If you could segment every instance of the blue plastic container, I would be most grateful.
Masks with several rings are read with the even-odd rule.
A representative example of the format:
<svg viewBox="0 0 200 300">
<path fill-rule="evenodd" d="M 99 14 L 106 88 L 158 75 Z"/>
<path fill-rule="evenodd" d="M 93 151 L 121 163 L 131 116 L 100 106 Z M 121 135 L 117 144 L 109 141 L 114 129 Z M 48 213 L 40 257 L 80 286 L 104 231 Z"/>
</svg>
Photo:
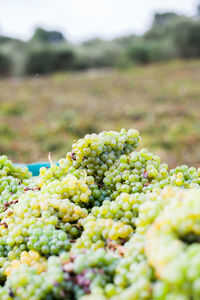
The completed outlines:
<svg viewBox="0 0 200 300">
<path fill-rule="evenodd" d="M 23 167 L 24 166 L 28 167 L 29 171 L 32 172 L 33 176 L 37 176 L 39 175 L 39 171 L 41 167 L 50 167 L 50 163 L 48 162 L 37 162 L 39 163 L 25 164 L 15 164 Z M 58 164 L 57 162 L 56 164 Z"/>
</svg>

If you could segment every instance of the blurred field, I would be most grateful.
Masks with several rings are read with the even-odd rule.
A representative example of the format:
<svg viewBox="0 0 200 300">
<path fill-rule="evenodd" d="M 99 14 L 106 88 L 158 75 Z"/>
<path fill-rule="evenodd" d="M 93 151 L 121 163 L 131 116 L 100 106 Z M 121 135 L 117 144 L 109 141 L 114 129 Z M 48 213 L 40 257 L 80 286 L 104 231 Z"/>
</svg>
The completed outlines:
<svg viewBox="0 0 200 300">
<path fill-rule="evenodd" d="M 86 133 L 97 132 L 104 130 L 117 130 L 122 127 L 139 129 L 142 137 L 141 147 L 145 146 L 150 150 L 157 153 L 172 166 L 185 163 L 189 165 L 199 166 L 200 161 L 200 60 L 183 62 L 178 61 L 133 68 L 125 71 L 107 70 L 72 73 L 61 73 L 45 77 L 36 76 L 31 78 L 0 79 L 0 154 L 6 154 L 16 162 L 30 162 L 42 160 L 47 160 L 48 152 L 51 151 L 54 160 L 64 156 L 65 152 L 69 150 L 74 139 L 81 137 Z"/>
</svg>

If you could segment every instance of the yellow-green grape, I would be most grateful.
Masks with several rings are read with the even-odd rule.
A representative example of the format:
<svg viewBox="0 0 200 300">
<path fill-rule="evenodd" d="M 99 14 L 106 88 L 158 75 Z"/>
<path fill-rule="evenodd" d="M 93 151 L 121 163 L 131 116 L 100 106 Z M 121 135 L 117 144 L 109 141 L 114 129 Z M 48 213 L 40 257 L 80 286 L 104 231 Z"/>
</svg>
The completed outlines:
<svg viewBox="0 0 200 300">
<path fill-rule="evenodd" d="M 54 198 L 54 193 L 50 199 L 50 195 L 43 194 L 39 191 L 28 191 L 18 198 L 18 202 L 1 214 L 0 239 L 0 254 L 2 257 L 6 257 L 10 260 L 16 259 L 22 251 L 29 249 L 38 251 L 40 253 L 46 256 L 59 253 L 64 250 L 69 250 L 71 246 L 70 240 L 79 236 L 79 229 L 69 224 L 87 216 L 87 210 L 79 206 L 67 199 Z M 6 267 L 5 263 L 2 270 L 3 273 Z"/>
<path fill-rule="evenodd" d="M 111 132 L 101 132 L 99 135 L 95 134 L 87 135 L 82 139 L 79 140 L 71 146 L 73 147 L 74 153 L 77 162 L 82 162 L 85 157 L 95 157 L 100 155 L 103 153 L 108 152 L 108 153 L 113 151 L 120 152 L 130 153 L 133 149 L 137 147 L 139 139 L 139 133 L 137 130 L 131 129 L 128 132 L 124 129 L 122 129 L 121 132 L 109 131 Z M 103 156 L 100 160 L 104 160 Z"/>
<path fill-rule="evenodd" d="M 184 165 L 168 171 L 168 165 L 161 162 L 160 158 L 144 149 L 135 151 L 140 138 L 138 131 L 131 129 L 127 131 L 123 129 L 119 132 L 111 131 L 86 136 L 72 145 L 72 151 L 59 161 L 59 165 L 52 163 L 49 169 L 41 168 L 39 177 L 32 177 L 27 168 L 16 166 L 4 156 L 0 157 L 0 300 L 53 300 L 58 299 L 73 300 L 139 300 L 200 300 L 200 258 L 199 254 L 200 228 L 200 169 L 190 168 Z M 181 189 L 167 186 L 177 186 Z"/>
<path fill-rule="evenodd" d="M 108 169 L 121 154 L 128 154 L 132 152 L 138 145 L 139 139 L 140 139 L 138 131 L 133 129 L 127 130 L 123 129 L 119 132 L 113 131 L 106 132 L 102 132 L 99 134 L 95 134 L 87 135 L 82 139 L 79 140 L 72 145 L 72 151 L 66 155 L 66 159 L 59 160 L 59 166 L 53 163 L 49 170 L 45 170 L 43 167 L 40 171 L 41 176 L 41 180 L 40 185 L 42 186 L 45 182 L 60 178 L 68 173 L 72 173 L 78 169 L 82 169 L 86 171 L 86 176 L 92 176 L 95 178 L 95 182 L 101 183 L 105 173 Z"/>
<path fill-rule="evenodd" d="M 115 271 L 116 266 L 119 260 L 119 258 L 111 252 L 109 252 L 105 249 L 101 248 L 102 249 L 92 250 L 87 249 L 84 253 L 78 253 L 73 259 L 73 261 L 67 260 L 63 262 L 63 269 L 65 273 L 65 278 L 68 278 L 68 282 L 73 282 L 74 284 L 68 287 L 69 289 L 67 293 L 72 292 L 76 299 L 78 299 L 83 295 L 87 294 L 92 293 L 98 289 L 105 289 L 111 296 L 112 286 L 114 289 L 114 284 L 111 284 Z"/>
<path fill-rule="evenodd" d="M 27 251 L 23 251 L 20 255 L 20 258 L 15 260 L 12 260 L 9 264 L 5 270 L 5 272 L 6 276 L 10 276 L 15 270 L 19 270 L 21 265 L 24 264 L 31 266 L 35 268 L 38 274 L 43 273 L 41 272 L 46 271 L 47 267 L 47 262 L 46 258 L 40 256 L 40 254 L 36 251 L 32 250 L 28 252 Z"/>
<path fill-rule="evenodd" d="M 133 236 L 125 245 L 126 253 L 125 251 L 125 256 L 120 259 L 116 267 L 114 279 L 115 288 L 116 292 L 111 299 L 115 300 L 119 300 L 122 295 L 126 299 L 135 299 L 133 300 L 142 299 L 152 299 L 152 283 L 154 280 L 154 276 L 152 268 L 148 264 L 144 250 L 145 241 L 144 236 L 136 232 Z"/>
<path fill-rule="evenodd" d="M 106 187 L 111 190 L 111 199 L 115 199 L 120 193 L 131 193 L 129 194 L 138 193 L 145 193 L 151 191 L 155 188 L 162 187 L 167 184 L 168 176 L 168 168 L 167 164 L 161 163 L 159 156 L 153 154 L 149 152 L 145 149 L 138 152 L 136 151 L 132 152 L 129 156 L 123 155 L 117 160 L 115 162 L 113 166 L 112 165 L 106 173 L 105 171 L 105 177 L 103 181 Z"/>
<path fill-rule="evenodd" d="M 199 188 L 200 186 L 200 168 L 198 169 L 197 169 L 193 167 L 189 167 L 185 165 L 181 165 L 183 166 L 179 166 L 174 169 L 170 170 L 170 173 L 169 184 L 175 186 L 186 188 Z"/>
<path fill-rule="evenodd" d="M 63 163 L 60 163 L 67 160 L 63 159 L 59 161 L 59 167 L 57 164 L 53 163 L 52 162 L 50 168 L 42 167 L 40 168 L 39 185 L 41 187 L 46 183 L 53 181 L 53 180 L 61 178 L 62 176 L 66 176 L 67 172 L 68 169 L 71 164 L 70 160 L 69 162 L 69 166 L 67 166 L 67 169 L 63 168 Z M 63 170 L 64 172 L 61 171 Z M 66 166 L 66 163 L 65 164 Z"/>
<path fill-rule="evenodd" d="M 12 207 L 14 202 L 18 201 L 18 198 L 28 190 L 38 190 L 37 181 L 38 180 L 33 177 L 29 179 L 25 179 L 22 181 L 19 179 L 12 176 L 6 176 L 1 178 L 0 179 L 0 211 L 8 210 L 7 209 L 8 207 Z"/>
<path fill-rule="evenodd" d="M 155 268 L 155 274 L 158 279 L 167 283 L 169 287 L 169 292 L 175 293 L 184 292 L 184 294 L 197 299 L 200 297 L 200 288 L 199 290 L 198 285 L 200 274 L 200 248 L 199 244 L 200 230 L 200 191 L 195 189 L 191 190 L 177 190 L 162 211 L 148 230 L 146 234 L 145 250 L 149 264 Z"/>
<path fill-rule="evenodd" d="M 138 216 L 138 210 L 140 206 L 146 199 L 146 197 L 144 193 L 136 193 L 129 195 L 131 194 L 125 193 L 121 193 L 116 199 L 115 201 L 111 201 L 105 200 L 102 205 L 103 206 L 97 207 L 93 207 L 91 212 L 95 217 L 100 218 L 112 219 L 116 221 L 120 220 L 122 223 L 131 225 L 134 229 L 135 228 L 135 224 Z"/>
<path fill-rule="evenodd" d="M 29 172 L 27 167 L 22 167 L 15 165 L 9 160 L 8 159 L 5 155 L 1 155 L 3 156 L 0 156 L 0 177 L 8 176 L 12 176 L 21 180 L 30 178 L 32 174 Z"/>
<path fill-rule="evenodd" d="M 56 198 L 63 199 L 68 199 L 74 202 L 75 203 L 83 204 L 88 202 L 89 201 L 89 197 L 91 194 L 91 192 L 86 183 L 82 180 L 80 180 L 76 177 L 70 174 L 67 175 L 60 180 L 55 180 L 51 182 L 50 182 L 42 187 L 41 192 L 42 193 L 46 194 L 46 197 L 48 197 L 48 194 Z"/>
<path fill-rule="evenodd" d="M 91 249 L 95 250 L 99 248 L 103 248 L 105 246 L 109 243 L 109 240 L 114 241 L 118 244 L 122 244 L 130 238 L 133 232 L 133 230 L 131 226 L 124 224 L 120 221 L 116 222 L 111 219 L 97 219 L 93 218 L 88 218 L 85 223 L 83 232 L 81 236 L 76 242 L 73 246 L 73 249 L 80 249 L 84 248 L 87 249 L 91 247 Z"/>
<path fill-rule="evenodd" d="M 103 290 L 101 289 L 96 289 L 89 295 L 85 295 L 80 298 L 80 300 L 107 300 L 110 298 L 107 298 L 104 294 Z"/>
<path fill-rule="evenodd" d="M 136 229 L 137 227 L 137 232 L 141 234 L 144 234 L 149 227 L 162 210 L 167 201 L 166 198 L 168 198 L 169 194 L 171 195 L 172 190 L 169 188 L 164 188 L 164 190 L 160 192 L 160 189 L 155 190 L 152 192 L 148 193 L 145 195 L 145 199 L 141 205 L 139 205 L 138 212 L 138 217 L 135 221 Z M 164 197 L 166 193 L 167 197 Z"/>
<path fill-rule="evenodd" d="M 21 180 L 12 176 L 6 176 L 0 178 L 0 203 L 1 211 L 3 211 L 6 206 L 4 206 L 8 203 L 10 203 L 15 199 L 17 199 L 20 195 L 24 193 L 25 184 L 22 184 Z"/>
<path fill-rule="evenodd" d="M 46 266 L 46 271 L 42 272 L 38 274 L 37 267 L 36 269 L 34 265 L 30 267 L 27 263 L 22 263 L 19 268 L 15 269 L 11 273 L 8 277 L 4 286 L 0 288 L 0 296 L 2 300 L 8 300 L 15 299 L 26 300 L 24 299 L 37 300 L 48 299 L 49 296 L 55 299 L 62 299 L 62 295 L 64 295 L 64 288 L 62 285 L 64 278 L 64 274 L 62 270 L 62 266 L 59 258 L 53 256 L 48 259 Z"/>
<path fill-rule="evenodd" d="M 31 178 L 31 174 L 26 167 L 22 167 L 14 165 L 5 155 L 1 156 L 0 157 L 0 211 L 6 210 L 8 206 L 12 205 L 13 201 L 17 199 L 18 199 L 18 197 L 24 193 L 24 189 L 28 186 L 30 186 L 29 188 L 37 187 L 35 186 L 37 185 Z"/>
</svg>

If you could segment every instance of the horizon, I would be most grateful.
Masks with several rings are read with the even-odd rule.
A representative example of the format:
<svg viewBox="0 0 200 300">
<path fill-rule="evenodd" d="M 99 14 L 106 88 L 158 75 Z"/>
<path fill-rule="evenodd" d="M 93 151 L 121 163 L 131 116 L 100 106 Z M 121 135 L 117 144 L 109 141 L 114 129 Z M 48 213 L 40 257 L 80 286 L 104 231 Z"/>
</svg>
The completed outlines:
<svg viewBox="0 0 200 300">
<path fill-rule="evenodd" d="M 161 13 L 169 11 L 190 16 L 195 15 L 196 10 L 199 0 L 187 0 L 182 3 L 182 0 L 176 1 L 169 0 L 162 3 L 157 0 L 149 0 L 147 4 L 145 0 L 142 0 L 138 3 L 132 0 L 103 0 L 84 0 L 84 4 L 77 0 L 50 0 L 34 1 L 30 0 L 28 4 L 26 0 L 15 0 L 14 5 L 12 0 L 8 0 L 4 3 L 0 1 L 0 34 L 25 41 L 29 40 L 37 27 L 41 27 L 47 30 L 57 30 L 62 32 L 67 40 L 73 43 L 77 43 L 95 38 L 109 40 L 132 34 L 141 35 L 149 29 L 153 21 L 153 17 L 156 12 Z M 21 14 L 15 14 L 19 10 Z"/>
</svg>

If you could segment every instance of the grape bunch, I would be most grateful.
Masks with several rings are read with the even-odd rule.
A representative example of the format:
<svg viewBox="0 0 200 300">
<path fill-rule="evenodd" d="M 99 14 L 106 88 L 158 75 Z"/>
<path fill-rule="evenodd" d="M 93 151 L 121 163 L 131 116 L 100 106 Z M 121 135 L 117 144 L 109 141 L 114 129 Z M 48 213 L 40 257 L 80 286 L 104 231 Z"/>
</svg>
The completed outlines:
<svg viewBox="0 0 200 300">
<path fill-rule="evenodd" d="M 146 195 L 143 193 L 137 193 L 131 194 L 125 193 L 121 193 L 116 199 L 115 201 L 111 201 L 105 200 L 104 201 L 100 207 L 93 207 L 90 214 L 97 218 L 102 218 L 111 219 L 116 221 L 120 221 L 124 224 L 131 225 L 133 229 L 134 227 L 135 229 L 135 225 L 138 215 L 138 210 L 140 206 L 146 199 Z"/>
<path fill-rule="evenodd" d="M 160 157 L 149 152 L 145 149 L 138 152 L 136 151 L 132 152 L 129 156 L 125 155 L 120 156 L 120 158 L 115 161 L 114 165 L 109 168 L 105 173 L 105 177 L 103 181 L 106 187 L 108 187 L 111 191 L 111 199 L 115 199 L 119 194 L 123 193 L 132 193 L 130 194 L 139 193 L 145 193 L 153 190 L 153 188 L 162 186 L 166 185 L 167 180 L 168 176 L 168 168 L 167 164 L 160 162 Z"/>
<path fill-rule="evenodd" d="M 189 167 L 185 165 L 181 165 L 183 166 L 179 166 L 174 169 L 170 170 L 170 185 L 175 186 L 177 186 L 187 188 L 198 188 L 200 185 L 200 168 L 198 169 L 197 169 L 193 167 Z"/>
<path fill-rule="evenodd" d="M 40 168 L 40 177 L 32 177 L 27 168 L 16 166 L 4 156 L 0 157 L 0 299 L 5 300 L 73 300 L 190 300 L 200 300 L 200 257 L 199 253 L 200 231 L 200 169 L 183 165 L 169 171 L 167 164 L 162 162 L 159 156 L 155 155 L 145 149 L 137 150 L 140 138 L 138 130 L 123 130 L 119 132 L 111 131 L 88 135 L 74 143 L 70 152 L 56 164 L 51 161 L 51 168 Z"/>
<path fill-rule="evenodd" d="M 112 131 L 108 132 L 102 132 L 99 134 L 86 135 L 84 138 L 79 140 L 72 145 L 72 151 L 66 154 L 66 158 L 59 161 L 59 166 L 52 163 L 51 169 L 42 168 L 40 172 L 41 177 L 40 186 L 41 186 L 46 182 L 61 178 L 67 174 L 71 174 L 77 176 L 78 178 L 85 176 L 88 185 L 90 185 L 92 193 L 90 197 L 91 206 L 100 206 L 104 199 L 109 196 L 107 191 L 103 185 L 104 173 L 114 164 L 115 160 L 123 154 L 127 155 L 133 151 L 138 145 L 139 139 L 139 131 L 131 129 L 127 131 L 123 129 L 119 132 Z"/>
<path fill-rule="evenodd" d="M 18 197 L 24 193 L 24 189 L 28 188 L 32 188 L 32 189 L 37 187 L 37 179 L 32 177 L 31 179 L 32 174 L 29 172 L 27 167 L 22 167 L 14 165 L 5 155 L 1 155 L 3 156 L 0 156 L 0 212 L 6 210 L 8 206 L 12 206 L 12 205 L 18 198 Z"/>
<path fill-rule="evenodd" d="M 100 219 L 102 218 L 97 219 L 90 217 L 84 221 L 83 232 L 80 238 L 76 242 L 73 246 L 74 252 L 77 249 L 86 249 L 90 248 L 94 250 L 108 246 L 115 247 L 115 243 L 111 243 L 116 241 L 116 247 L 125 243 L 129 239 L 133 232 L 132 226 L 124 224 L 120 221 L 114 221 L 111 219 Z"/>
<path fill-rule="evenodd" d="M 27 167 L 22 167 L 15 165 L 9 160 L 8 160 L 7 156 L 3 155 L 1 155 L 0 158 L 0 178 L 4 177 L 11 176 L 15 178 L 17 178 L 21 180 L 30 178 L 32 174 L 29 172 Z"/>
</svg>

